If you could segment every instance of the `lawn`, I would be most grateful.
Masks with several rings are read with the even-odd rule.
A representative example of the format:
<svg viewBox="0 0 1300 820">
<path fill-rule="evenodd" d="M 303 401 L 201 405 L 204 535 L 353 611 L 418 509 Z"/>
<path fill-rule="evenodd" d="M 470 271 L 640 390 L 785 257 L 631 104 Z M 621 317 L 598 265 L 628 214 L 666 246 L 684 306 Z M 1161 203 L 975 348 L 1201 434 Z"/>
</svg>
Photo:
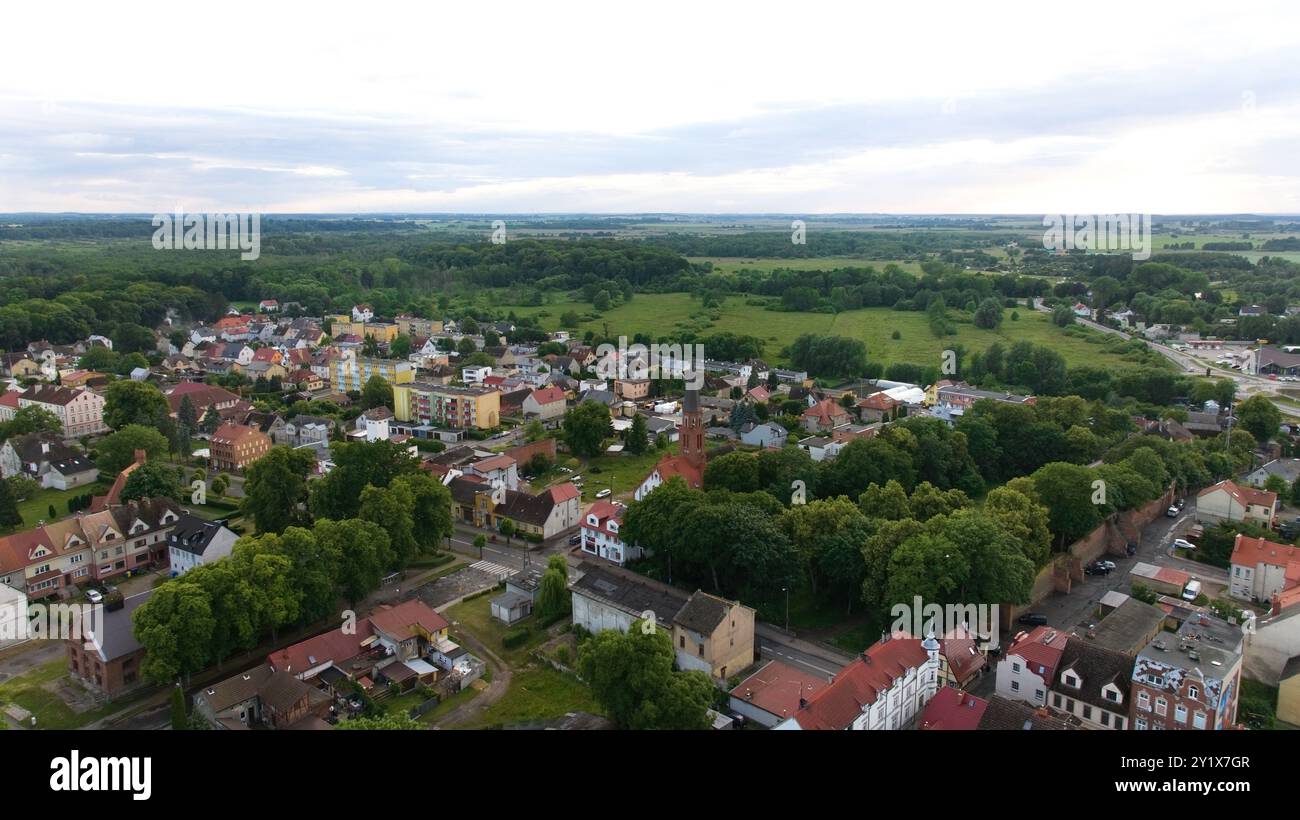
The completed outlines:
<svg viewBox="0 0 1300 820">
<path fill-rule="evenodd" d="M 570 712 L 579 711 L 603 715 L 603 710 L 587 686 L 572 676 L 547 667 L 541 667 L 515 672 L 506 695 L 470 720 L 455 727 L 464 729 L 485 728 L 558 718 Z"/>
<path fill-rule="evenodd" d="M 547 640 L 546 632 L 537 629 L 538 619 L 531 615 L 510 627 L 491 617 L 490 603 L 497 593 L 493 592 L 453 606 L 444 614 L 454 623 L 453 632 L 464 630 L 469 632 L 512 668 L 530 662 L 529 652 Z M 507 650 L 501 641 L 507 633 L 522 628 L 530 630 L 530 638 L 522 645 Z"/>
<path fill-rule="evenodd" d="M 1013 309 L 1006 309 L 1001 327 L 993 330 L 980 329 L 967 321 L 956 321 L 957 335 L 934 337 L 924 313 L 871 307 L 837 314 L 773 311 L 745 302 L 749 297 L 730 295 L 716 311 L 704 310 L 699 301 L 684 293 L 638 294 L 629 302 L 597 315 L 590 303 L 562 299 L 545 306 L 505 306 L 519 314 L 540 316 L 543 328 L 559 329 L 559 316 L 572 309 L 584 317 L 577 331 L 608 332 L 612 336 L 646 333 L 655 338 L 692 333 L 707 335 L 724 332 L 761 336 L 766 342 L 764 357 L 770 364 L 789 364 L 780 352 L 802 333 L 841 335 L 865 341 L 869 360 L 889 364 L 896 362 L 940 365 L 942 351 L 961 343 L 968 352 L 984 350 L 996 341 L 1006 346 L 1022 340 L 1050 347 L 1061 353 L 1069 366 L 1104 363 L 1122 367 L 1125 358 L 1111 351 L 1116 342 L 1079 328 L 1072 334 L 1052 324 L 1048 314 L 1021 307 L 1015 309 L 1020 319 L 1011 320 Z M 950 310 L 950 316 L 958 320 L 965 314 Z M 896 330 L 900 338 L 891 338 Z"/>
<path fill-rule="evenodd" d="M 550 484 L 567 481 L 574 475 L 583 475 L 582 502 L 587 503 L 594 501 L 597 492 L 611 487 L 613 497 L 629 497 L 663 457 L 677 453 L 680 447 L 675 443 L 664 450 L 653 448 L 638 456 L 627 454 L 605 454 L 591 459 L 562 458 L 560 464 L 574 470 L 572 474 L 558 473 L 558 478 Z"/>
<path fill-rule="evenodd" d="M 18 503 L 18 509 L 24 521 L 22 529 L 33 527 L 40 521 L 51 521 L 49 508 L 52 504 L 59 520 L 70 515 L 67 505 L 69 498 L 89 493 L 102 495 L 108 491 L 109 485 L 97 482 L 67 490 L 59 490 L 51 488 L 38 490 L 31 498 Z"/>
<path fill-rule="evenodd" d="M 55 693 L 44 687 L 53 685 L 68 674 L 67 660 L 60 658 L 0 684 L 0 704 L 14 703 L 32 713 L 37 719 L 36 728 L 41 729 L 76 729 L 122 710 L 129 701 L 114 701 L 82 713 L 75 712 Z M 148 689 L 141 692 L 148 695 Z"/>
</svg>

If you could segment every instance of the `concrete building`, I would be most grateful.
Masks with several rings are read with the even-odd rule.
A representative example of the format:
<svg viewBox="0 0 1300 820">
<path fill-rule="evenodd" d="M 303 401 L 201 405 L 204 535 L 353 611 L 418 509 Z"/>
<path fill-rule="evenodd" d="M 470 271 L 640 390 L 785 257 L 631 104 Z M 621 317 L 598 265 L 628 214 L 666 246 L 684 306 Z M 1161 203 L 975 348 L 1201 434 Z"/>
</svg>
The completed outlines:
<svg viewBox="0 0 1300 820">
<path fill-rule="evenodd" d="M 198 566 L 208 564 L 230 555 L 239 536 L 227 527 L 225 520 L 209 521 L 187 511 L 175 524 L 167 537 L 171 576 L 176 577 Z"/>
</svg>

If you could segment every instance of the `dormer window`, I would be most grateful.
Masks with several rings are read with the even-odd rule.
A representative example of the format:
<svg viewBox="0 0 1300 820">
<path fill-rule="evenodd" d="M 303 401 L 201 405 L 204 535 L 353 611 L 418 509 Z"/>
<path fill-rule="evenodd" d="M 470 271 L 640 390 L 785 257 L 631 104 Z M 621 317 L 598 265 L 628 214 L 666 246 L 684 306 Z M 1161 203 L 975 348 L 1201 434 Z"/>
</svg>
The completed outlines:
<svg viewBox="0 0 1300 820">
<path fill-rule="evenodd" d="M 1066 685 L 1076 689 L 1080 687 L 1081 682 L 1078 676 L 1076 676 L 1072 671 L 1066 671 L 1062 677 L 1062 682 Z"/>
</svg>

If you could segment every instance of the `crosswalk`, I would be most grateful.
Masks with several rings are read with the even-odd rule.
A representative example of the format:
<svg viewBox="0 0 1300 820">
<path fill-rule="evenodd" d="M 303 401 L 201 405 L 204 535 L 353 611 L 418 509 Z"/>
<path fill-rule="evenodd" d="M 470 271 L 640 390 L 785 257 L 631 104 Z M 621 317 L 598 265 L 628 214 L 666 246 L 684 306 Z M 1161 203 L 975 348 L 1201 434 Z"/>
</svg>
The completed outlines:
<svg viewBox="0 0 1300 820">
<path fill-rule="evenodd" d="M 511 567 L 484 560 L 471 564 L 470 568 L 476 570 L 496 576 L 501 579 L 506 578 L 514 574 L 517 570 Z"/>
</svg>

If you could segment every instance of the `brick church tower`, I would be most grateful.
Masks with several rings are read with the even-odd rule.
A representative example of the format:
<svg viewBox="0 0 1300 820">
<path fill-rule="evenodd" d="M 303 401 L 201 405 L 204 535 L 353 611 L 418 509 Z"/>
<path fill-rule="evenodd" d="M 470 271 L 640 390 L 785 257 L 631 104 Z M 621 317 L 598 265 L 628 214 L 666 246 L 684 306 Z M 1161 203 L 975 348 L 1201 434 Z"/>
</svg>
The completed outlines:
<svg viewBox="0 0 1300 820">
<path fill-rule="evenodd" d="M 704 433 L 698 390 L 687 388 L 683 402 L 682 424 L 680 432 L 681 448 L 681 455 L 691 466 L 701 469 L 705 462 Z"/>
</svg>

